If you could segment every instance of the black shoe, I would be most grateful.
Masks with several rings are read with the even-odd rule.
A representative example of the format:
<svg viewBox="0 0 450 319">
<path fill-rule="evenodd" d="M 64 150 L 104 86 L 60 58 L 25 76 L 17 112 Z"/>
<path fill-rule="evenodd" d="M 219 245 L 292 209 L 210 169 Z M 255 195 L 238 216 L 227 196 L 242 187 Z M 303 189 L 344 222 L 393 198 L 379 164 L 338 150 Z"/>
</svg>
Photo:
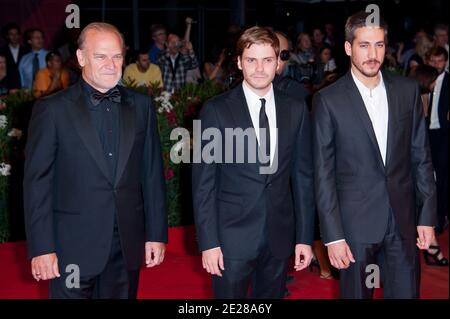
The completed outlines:
<svg viewBox="0 0 450 319">
<path fill-rule="evenodd" d="M 335 280 L 340 280 L 340 273 L 339 269 L 336 268 L 332 266 L 331 265 L 330 270 L 332 275 Z"/>
<path fill-rule="evenodd" d="M 426 265 L 445 266 L 449 266 L 449 262 L 447 258 L 443 257 L 440 260 L 438 257 L 441 251 L 440 247 L 438 246 L 431 245 L 428 249 L 435 250 L 437 251 L 435 253 L 431 253 L 427 250 L 424 250 L 423 252 L 425 260 Z"/>
<path fill-rule="evenodd" d="M 289 295 L 290 297 L 290 293 L 288 289 L 286 287 L 284 294 L 284 298 L 288 297 Z"/>
</svg>

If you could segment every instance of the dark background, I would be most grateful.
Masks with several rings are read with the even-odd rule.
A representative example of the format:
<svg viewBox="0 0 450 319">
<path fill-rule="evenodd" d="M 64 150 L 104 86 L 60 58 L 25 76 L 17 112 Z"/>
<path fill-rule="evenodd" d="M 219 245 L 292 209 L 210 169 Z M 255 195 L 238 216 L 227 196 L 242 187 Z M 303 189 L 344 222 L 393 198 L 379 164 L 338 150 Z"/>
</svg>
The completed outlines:
<svg viewBox="0 0 450 319">
<path fill-rule="evenodd" d="M 410 39 L 419 27 L 424 27 L 430 34 L 435 23 L 448 23 L 448 0 L 413 1 L 409 0 L 381 0 L 361 1 L 339 0 L 328 1 L 312 0 L 265 1 L 249 0 L 141 0 L 81 0 L 77 1 L 59 0 L 0 0 L 0 27 L 11 21 L 17 22 L 25 30 L 31 27 L 39 27 L 45 31 L 47 48 L 57 47 L 65 41 L 64 26 L 66 5 L 73 3 L 79 5 L 81 13 L 81 27 L 93 21 L 103 21 L 115 24 L 124 34 L 130 49 L 149 48 L 151 44 L 150 25 L 157 23 L 165 24 L 169 31 L 183 36 L 185 27 L 184 18 L 190 15 L 196 22 L 192 27 L 191 38 L 201 63 L 212 47 L 225 41 L 229 24 L 245 26 L 260 25 L 268 25 L 285 32 L 294 40 L 299 31 L 310 31 L 312 27 L 319 26 L 323 27 L 325 23 L 335 23 L 337 35 L 343 34 L 343 28 L 346 18 L 354 12 L 365 9 L 368 4 L 373 3 L 379 5 L 382 15 L 389 24 L 391 43 Z"/>
</svg>

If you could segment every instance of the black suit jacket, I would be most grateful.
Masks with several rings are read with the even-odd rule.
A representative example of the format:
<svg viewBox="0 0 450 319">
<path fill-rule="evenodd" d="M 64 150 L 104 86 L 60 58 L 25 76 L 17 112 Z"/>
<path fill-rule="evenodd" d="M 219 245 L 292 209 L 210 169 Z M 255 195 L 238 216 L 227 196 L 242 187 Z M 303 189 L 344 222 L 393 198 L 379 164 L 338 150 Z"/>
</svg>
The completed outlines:
<svg viewBox="0 0 450 319">
<path fill-rule="evenodd" d="M 120 142 L 116 178 L 112 179 L 97 133 L 92 124 L 80 82 L 68 89 L 40 100 L 35 104 L 30 124 L 26 155 L 24 185 L 25 218 L 29 253 L 30 258 L 56 251 L 61 268 L 70 263 L 79 265 L 82 275 L 96 275 L 102 270 L 109 256 L 113 232 L 114 216 L 116 212 L 123 254 L 128 269 L 138 269 L 143 261 L 144 241 L 166 242 L 168 226 L 165 205 L 165 187 L 155 111 L 150 98 L 119 86 L 122 98 L 120 109 Z"/>
<path fill-rule="evenodd" d="M 0 52 L 5 55 L 7 63 L 7 69 L 9 70 L 14 69 L 18 70 L 18 68 L 20 61 L 23 56 L 29 52 L 25 47 L 21 46 L 19 46 L 18 58 L 17 63 L 15 61 L 10 49 L 8 45 L 6 45 L 0 49 Z"/>
<path fill-rule="evenodd" d="M 439 97 L 438 108 L 438 115 L 439 119 L 440 129 L 448 133 L 449 129 L 449 121 L 447 118 L 449 111 L 450 107 L 449 98 L 449 74 L 446 72 L 443 79 L 442 86 Z M 431 107 L 430 109 L 430 115 L 431 113 Z"/>
<path fill-rule="evenodd" d="M 23 56 L 29 52 L 25 47 L 21 46 L 19 47 L 18 58 L 17 63 L 16 63 L 10 50 L 8 44 L 0 49 L 0 52 L 5 55 L 6 59 L 7 66 L 7 70 L 8 74 L 10 74 L 14 80 L 14 88 L 21 88 L 20 79 L 20 75 L 18 67 L 21 59 Z"/>
<path fill-rule="evenodd" d="M 226 258 L 251 259 L 257 256 L 259 246 L 264 238 L 268 241 L 272 254 L 279 258 L 287 258 L 293 251 L 294 243 L 312 244 L 313 238 L 314 210 L 313 179 L 313 171 L 310 135 L 310 120 L 306 105 L 301 101 L 295 101 L 274 87 L 278 133 L 278 170 L 272 175 L 263 175 L 259 173 L 260 163 L 249 163 L 247 158 L 241 163 L 201 163 L 193 164 L 193 191 L 194 213 L 200 249 L 201 251 L 220 246 Z M 242 86 L 242 85 L 208 101 L 204 106 L 200 115 L 202 130 L 212 127 L 219 129 L 222 134 L 222 153 L 225 154 L 225 144 L 223 140 L 226 128 L 238 128 L 254 130 Z M 245 143 L 244 148 L 248 152 L 249 143 Z M 263 229 L 267 218 L 267 231 Z"/>
<path fill-rule="evenodd" d="M 355 242 L 374 243 L 381 241 L 386 232 L 390 208 L 392 210 L 402 238 L 412 238 L 416 236 L 416 225 L 436 226 L 436 192 L 427 134 L 419 90 L 417 85 L 413 80 L 384 73 L 383 77 L 387 91 L 389 114 L 386 165 L 383 163 L 371 122 L 362 98 L 352 77 L 350 71 L 334 84 L 318 92 L 313 98 L 313 129 L 316 200 L 319 213 L 322 236 L 325 243 L 340 239 L 344 239 Z"/>
</svg>

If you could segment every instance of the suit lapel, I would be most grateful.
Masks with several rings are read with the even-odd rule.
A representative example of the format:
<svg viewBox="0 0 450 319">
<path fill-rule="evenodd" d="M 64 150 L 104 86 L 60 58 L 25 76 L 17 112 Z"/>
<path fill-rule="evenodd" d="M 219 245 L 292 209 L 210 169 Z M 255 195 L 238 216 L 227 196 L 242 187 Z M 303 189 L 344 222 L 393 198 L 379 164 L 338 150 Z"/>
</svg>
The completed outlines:
<svg viewBox="0 0 450 319">
<path fill-rule="evenodd" d="M 74 87 L 74 99 L 72 100 L 73 106 L 68 108 L 72 118 L 72 121 L 78 134 L 84 143 L 89 152 L 97 164 L 101 171 L 110 182 L 112 185 L 112 177 L 109 171 L 103 150 L 97 133 L 92 123 L 87 104 L 85 103 L 85 99 L 82 94 L 81 84 L 79 81 Z"/>
<path fill-rule="evenodd" d="M 291 108 L 286 106 L 287 102 L 286 101 L 274 86 L 274 95 L 276 112 L 277 134 L 277 139 L 276 143 L 274 161 L 277 161 L 276 166 L 278 170 L 273 173 L 268 175 L 267 182 L 271 181 L 279 170 L 279 164 L 282 157 L 286 148 L 287 143 L 289 139 L 290 123 L 291 113 L 290 115 Z"/>
<path fill-rule="evenodd" d="M 256 135 L 255 128 L 252 121 L 247 103 L 242 86 L 242 84 L 232 90 L 234 91 L 229 95 L 229 97 L 227 105 L 234 122 L 234 125 L 230 125 L 230 127 L 241 128 L 245 131 L 247 128 L 251 128 L 256 139 Z M 266 179 L 266 176 L 260 174 L 259 170 L 261 165 L 258 160 L 259 150 L 259 146 L 257 140 L 256 141 L 256 163 L 246 163 L 254 172 L 259 178 L 263 183 Z M 248 149 L 245 149 L 246 155 L 250 154 Z M 236 146 L 234 149 L 236 150 Z"/>
<path fill-rule="evenodd" d="M 392 153 L 393 140 L 395 129 L 394 125 L 398 117 L 398 109 L 395 98 L 394 93 L 392 79 L 383 71 L 383 78 L 386 89 L 386 91 L 388 102 L 388 125 L 386 155 L 386 162 L 385 167 L 387 168 L 390 162 L 390 158 Z"/>
<path fill-rule="evenodd" d="M 350 104 L 353 109 L 358 115 L 374 148 L 374 150 L 381 168 L 384 170 L 385 169 L 384 165 L 375 134 L 370 118 L 365 106 L 364 102 L 354 81 L 350 72 L 350 70 L 346 75 L 346 82 L 348 97 Z"/>
<path fill-rule="evenodd" d="M 126 165 L 134 142 L 135 134 L 135 112 L 133 106 L 133 99 L 127 94 L 126 90 L 119 86 L 122 98 L 122 102 L 120 108 L 120 126 L 119 151 L 114 186 L 119 182 L 124 170 Z"/>
<path fill-rule="evenodd" d="M 243 129 L 250 128 L 255 129 L 252 122 L 248 106 L 245 97 L 242 85 L 237 86 L 229 97 L 228 103 L 228 107 L 235 123 L 235 127 L 239 127 Z"/>
</svg>

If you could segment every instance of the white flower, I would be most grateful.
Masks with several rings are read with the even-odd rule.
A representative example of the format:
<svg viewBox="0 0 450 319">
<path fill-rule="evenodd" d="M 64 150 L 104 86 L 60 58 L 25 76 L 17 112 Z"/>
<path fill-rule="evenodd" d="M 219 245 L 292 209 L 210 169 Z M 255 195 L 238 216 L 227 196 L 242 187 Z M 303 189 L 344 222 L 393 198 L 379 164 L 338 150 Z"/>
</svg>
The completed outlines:
<svg viewBox="0 0 450 319">
<path fill-rule="evenodd" d="M 14 128 L 8 133 L 9 138 L 10 137 L 17 137 L 15 138 L 20 139 L 22 135 L 22 131 L 18 129 Z"/>
<path fill-rule="evenodd" d="M 0 115 L 0 129 L 4 129 L 7 125 L 8 124 L 7 117 L 4 115 Z"/>
<path fill-rule="evenodd" d="M 156 102 L 160 102 L 162 107 L 158 108 L 158 112 L 161 113 L 166 112 L 170 112 L 174 107 L 170 101 L 172 95 L 171 93 L 167 91 L 163 91 L 160 96 L 156 97 L 155 100 Z"/>
<path fill-rule="evenodd" d="M 5 163 L 1 163 L 0 166 L 0 175 L 5 176 L 6 176 L 10 175 L 10 171 L 11 167 L 10 165 Z"/>
</svg>

